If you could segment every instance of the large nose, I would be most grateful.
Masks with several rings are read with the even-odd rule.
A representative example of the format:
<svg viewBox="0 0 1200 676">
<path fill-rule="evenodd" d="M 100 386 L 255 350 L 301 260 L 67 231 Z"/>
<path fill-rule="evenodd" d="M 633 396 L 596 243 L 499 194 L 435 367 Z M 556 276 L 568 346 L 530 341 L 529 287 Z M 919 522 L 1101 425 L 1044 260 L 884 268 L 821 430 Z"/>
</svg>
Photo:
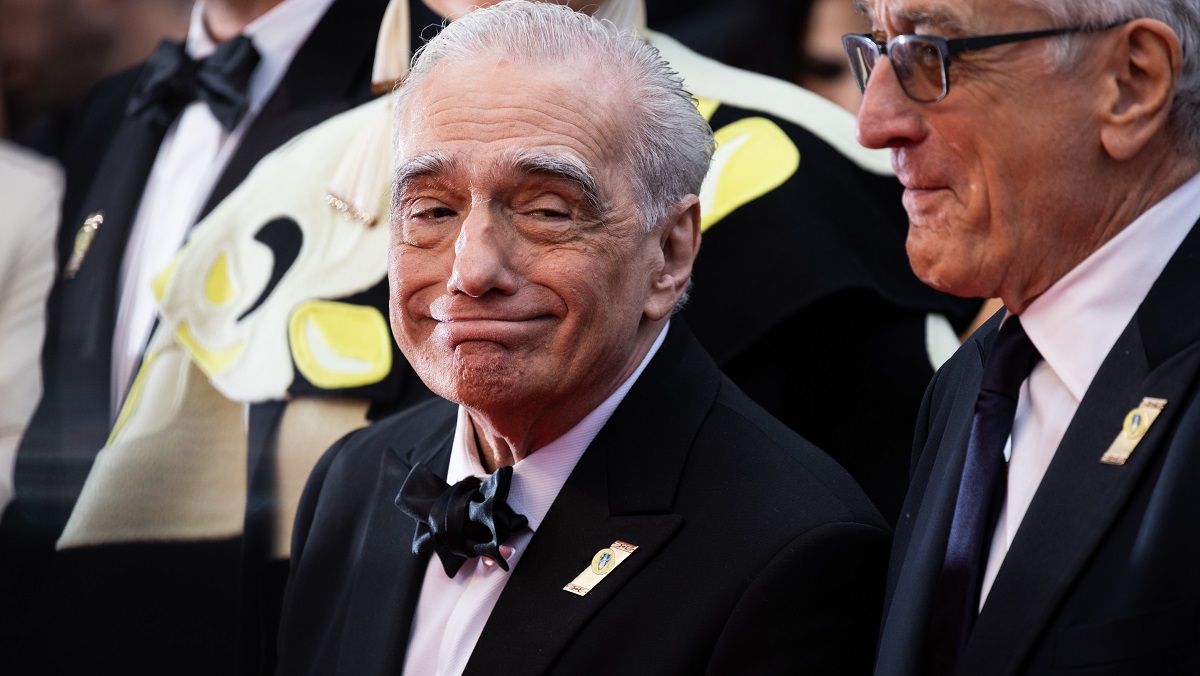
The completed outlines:
<svg viewBox="0 0 1200 676">
<path fill-rule="evenodd" d="M 512 269 L 515 241 L 510 228 L 505 228 L 503 216 L 492 202 L 474 203 L 463 221 L 454 245 L 455 257 L 451 276 L 447 283 L 447 290 L 452 293 L 463 293 L 473 297 L 481 297 L 493 291 L 509 296 L 517 289 L 517 278 Z"/>
<path fill-rule="evenodd" d="M 869 148 L 889 148 L 902 147 L 919 141 L 924 133 L 924 126 L 918 106 L 924 105 L 911 100 L 901 87 L 893 66 L 889 58 L 881 56 L 868 80 L 857 116 L 856 135 L 860 144 Z"/>
</svg>

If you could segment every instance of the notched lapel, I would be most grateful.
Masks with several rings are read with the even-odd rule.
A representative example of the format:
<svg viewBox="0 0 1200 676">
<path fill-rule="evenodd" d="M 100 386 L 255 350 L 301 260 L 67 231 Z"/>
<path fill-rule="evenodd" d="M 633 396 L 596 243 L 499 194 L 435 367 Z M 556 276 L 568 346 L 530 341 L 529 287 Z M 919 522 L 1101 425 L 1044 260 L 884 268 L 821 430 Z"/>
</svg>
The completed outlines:
<svg viewBox="0 0 1200 676">
<path fill-rule="evenodd" d="M 902 561 L 896 588 L 890 597 L 881 637 L 876 672 L 880 676 L 892 674 L 913 674 L 921 672 L 931 607 L 943 563 L 966 454 L 983 367 L 984 352 L 995 334 L 995 327 L 989 336 L 975 339 L 979 359 L 965 359 L 950 410 L 944 414 L 945 424 L 940 440 L 929 439 L 937 448 L 926 448 L 923 453 L 933 464 Z"/>
<path fill-rule="evenodd" d="M 604 449 L 593 444 L 561 491 L 508 582 L 483 631 L 463 676 L 509 673 L 533 676 L 546 673 L 585 625 L 656 555 L 683 523 L 680 516 L 673 514 L 611 516 L 604 498 L 608 487 L 603 473 Z M 596 552 L 612 544 L 617 539 L 639 546 L 637 550 L 582 597 L 562 589 L 590 564 Z"/>
<path fill-rule="evenodd" d="M 682 525 L 682 516 L 670 512 L 693 439 L 715 401 L 722 383 L 719 371 L 681 320 L 673 320 L 662 346 L 573 470 L 505 587 L 464 670 L 464 676 L 500 673 L 533 676 L 546 673 L 593 617 L 664 548 Z M 562 589 L 590 564 L 595 554 L 618 539 L 639 547 L 583 597 Z"/>
<path fill-rule="evenodd" d="M 1155 456 L 1168 444 L 1200 367 L 1200 345 L 1194 345 L 1150 370 L 1138 317 L 1133 318 L 1098 372 L 1062 440 L 1015 537 L 960 661 L 959 674 L 1014 674 L 1042 635 L 1056 608 L 1119 515 Z M 1122 467 L 1098 461 L 1121 428 L 1125 415 L 1146 396 L 1167 399 L 1168 405 Z"/>
<path fill-rule="evenodd" d="M 86 359 L 102 356 L 106 368 L 116 316 L 116 290 L 125 248 L 145 185 L 162 139 L 163 130 L 126 118 L 118 129 L 100 164 L 99 170 L 78 213 L 64 216 L 73 219 L 63 231 L 66 241 L 60 243 L 60 260 L 64 264 L 69 261 L 77 232 L 92 214 L 103 212 L 103 223 L 94 233 L 86 252 L 72 278 L 63 281 L 62 322 L 63 344 L 69 347 L 75 357 Z"/>
<path fill-rule="evenodd" d="M 449 434 L 439 433 L 401 452 L 388 448 L 382 455 L 378 481 L 371 499 L 371 513 L 358 558 L 353 589 L 349 598 L 338 663 L 338 674 L 397 673 L 402 667 L 411 627 L 430 554 L 412 556 L 411 547 L 416 528 L 416 522 L 394 506 L 395 497 L 413 465 L 421 461 L 444 477 L 448 464 L 453 430 Z"/>
</svg>

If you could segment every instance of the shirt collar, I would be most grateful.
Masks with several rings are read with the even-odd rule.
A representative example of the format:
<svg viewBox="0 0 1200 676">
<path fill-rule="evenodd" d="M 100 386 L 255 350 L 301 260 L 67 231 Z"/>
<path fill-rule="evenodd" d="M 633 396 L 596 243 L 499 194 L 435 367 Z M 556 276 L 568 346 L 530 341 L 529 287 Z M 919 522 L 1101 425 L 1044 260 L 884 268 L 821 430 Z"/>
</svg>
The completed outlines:
<svg viewBox="0 0 1200 676">
<path fill-rule="evenodd" d="M 260 58 L 249 83 L 249 109 L 255 113 L 262 108 L 267 98 L 275 89 L 293 58 L 321 18 L 332 4 L 334 0 L 284 0 L 247 25 L 242 34 L 251 38 Z M 203 18 L 206 0 L 198 0 L 193 7 L 185 47 L 187 53 L 192 59 L 199 60 L 212 54 L 217 47 L 204 25 Z"/>
<path fill-rule="evenodd" d="M 1070 271 L 1030 304 L 1020 316 L 1022 325 L 1047 364 L 1057 374 L 1077 401 L 1081 401 L 1097 371 L 1174 253 L 1200 216 L 1200 174 L 1198 174 L 1144 212 L 1128 226 Z"/>
<path fill-rule="evenodd" d="M 515 512 L 526 516 L 531 530 L 536 531 L 574 467 L 658 350 L 665 338 L 669 325 L 669 320 L 637 368 L 612 394 L 571 429 L 555 440 L 531 453 L 513 465 L 513 480 L 507 502 Z M 489 474 L 480 461 L 471 423 L 466 409 L 460 405 L 446 480 L 451 485 L 469 476 L 484 478 Z"/>
</svg>

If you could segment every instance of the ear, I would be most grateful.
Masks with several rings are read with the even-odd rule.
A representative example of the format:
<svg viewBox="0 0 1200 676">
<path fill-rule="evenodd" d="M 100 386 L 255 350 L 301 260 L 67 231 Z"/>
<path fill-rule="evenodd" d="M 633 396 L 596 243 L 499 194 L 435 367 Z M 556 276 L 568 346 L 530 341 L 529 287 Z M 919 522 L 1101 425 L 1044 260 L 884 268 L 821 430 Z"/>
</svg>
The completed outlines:
<svg viewBox="0 0 1200 676">
<path fill-rule="evenodd" d="M 1178 37 L 1169 26 L 1156 20 L 1138 19 L 1116 29 L 1121 31 L 1121 36 L 1108 58 L 1115 95 L 1106 99 L 1101 115 L 1101 141 L 1106 152 L 1115 160 L 1128 160 L 1140 153 L 1154 137 L 1166 128 L 1170 110 L 1181 69 L 1182 49 Z"/>
<path fill-rule="evenodd" d="M 657 227 L 658 243 L 662 257 L 662 265 L 651 280 L 650 288 L 644 309 L 645 316 L 653 322 L 669 316 L 684 293 L 691 275 L 692 267 L 700 246 L 701 234 L 701 218 L 698 196 L 688 195 L 673 204 Z"/>
</svg>

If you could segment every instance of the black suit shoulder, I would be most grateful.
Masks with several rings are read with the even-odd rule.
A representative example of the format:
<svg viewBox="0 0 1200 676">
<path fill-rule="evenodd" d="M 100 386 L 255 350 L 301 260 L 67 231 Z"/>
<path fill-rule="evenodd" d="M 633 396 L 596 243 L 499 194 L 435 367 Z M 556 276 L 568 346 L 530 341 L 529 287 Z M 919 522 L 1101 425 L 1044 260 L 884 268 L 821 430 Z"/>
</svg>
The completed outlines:
<svg viewBox="0 0 1200 676">
<path fill-rule="evenodd" d="M 720 458 L 712 458 L 726 467 L 740 467 L 735 477 L 746 477 L 746 483 L 732 488 L 760 492 L 770 490 L 776 505 L 786 505 L 814 518 L 812 526 L 837 521 L 860 523 L 891 532 L 850 474 L 827 454 L 785 425 L 748 397 L 728 378 L 723 377 L 723 383 L 714 408 L 701 431 L 701 440 L 706 430 L 720 438 Z M 763 482 L 762 476 L 789 478 L 777 487 Z"/>
</svg>

